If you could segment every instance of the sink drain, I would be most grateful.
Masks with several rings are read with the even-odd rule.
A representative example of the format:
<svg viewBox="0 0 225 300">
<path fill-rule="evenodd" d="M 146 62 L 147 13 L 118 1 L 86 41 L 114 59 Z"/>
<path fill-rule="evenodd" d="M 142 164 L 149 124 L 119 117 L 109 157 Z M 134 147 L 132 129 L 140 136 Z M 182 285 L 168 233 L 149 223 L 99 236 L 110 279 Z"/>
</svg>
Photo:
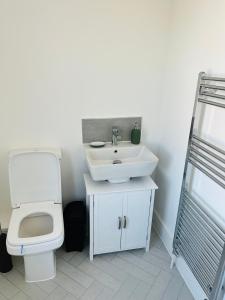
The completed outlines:
<svg viewBox="0 0 225 300">
<path fill-rule="evenodd" d="M 117 159 L 115 160 L 113 160 L 113 164 L 121 164 L 123 162 L 121 160 Z"/>
</svg>

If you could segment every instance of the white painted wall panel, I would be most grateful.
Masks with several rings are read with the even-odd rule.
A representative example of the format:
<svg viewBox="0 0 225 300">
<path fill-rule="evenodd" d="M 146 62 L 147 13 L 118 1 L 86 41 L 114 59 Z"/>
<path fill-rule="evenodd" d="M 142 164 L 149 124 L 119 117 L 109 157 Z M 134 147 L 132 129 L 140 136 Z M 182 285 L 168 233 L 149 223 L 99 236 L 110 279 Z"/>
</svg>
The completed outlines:
<svg viewBox="0 0 225 300">
<path fill-rule="evenodd" d="M 63 195 L 64 201 L 84 197 L 83 173 L 86 169 L 82 148 L 81 117 L 118 117 L 139 115 L 143 117 L 143 140 L 155 152 L 158 146 L 158 121 L 162 70 L 164 66 L 164 57 L 168 26 L 170 0 L 115 0 L 97 0 L 93 1 L 81 0 L 70 1 L 52 0 L 31 1 L 27 0 L 1 0 L 0 6 L 0 128 L 0 219 L 5 227 L 10 213 L 7 161 L 7 153 L 11 148 L 35 146 L 52 146 L 61 147 L 63 151 L 62 165 Z"/>
</svg>

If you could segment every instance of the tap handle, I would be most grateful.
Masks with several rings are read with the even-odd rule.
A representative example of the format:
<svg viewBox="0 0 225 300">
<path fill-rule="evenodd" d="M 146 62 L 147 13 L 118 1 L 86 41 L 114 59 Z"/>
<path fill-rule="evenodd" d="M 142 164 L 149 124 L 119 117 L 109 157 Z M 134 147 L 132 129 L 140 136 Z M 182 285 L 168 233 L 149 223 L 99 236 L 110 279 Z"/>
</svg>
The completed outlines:
<svg viewBox="0 0 225 300">
<path fill-rule="evenodd" d="M 119 132 L 118 127 L 112 127 L 112 133 L 114 134 L 118 134 Z"/>
</svg>

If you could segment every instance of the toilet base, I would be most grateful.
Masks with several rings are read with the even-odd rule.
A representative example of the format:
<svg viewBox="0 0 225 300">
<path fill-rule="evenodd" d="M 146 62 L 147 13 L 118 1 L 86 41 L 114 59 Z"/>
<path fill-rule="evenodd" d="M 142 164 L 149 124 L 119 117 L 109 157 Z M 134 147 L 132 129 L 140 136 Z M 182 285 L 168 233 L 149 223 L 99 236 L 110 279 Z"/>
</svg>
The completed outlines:
<svg viewBox="0 0 225 300">
<path fill-rule="evenodd" d="M 36 282 L 49 280 L 55 277 L 56 273 L 56 266 L 55 255 L 54 251 L 47 251 L 49 252 L 45 252 L 38 254 L 28 255 L 24 255 L 25 276 L 25 281 L 28 282 Z"/>
</svg>

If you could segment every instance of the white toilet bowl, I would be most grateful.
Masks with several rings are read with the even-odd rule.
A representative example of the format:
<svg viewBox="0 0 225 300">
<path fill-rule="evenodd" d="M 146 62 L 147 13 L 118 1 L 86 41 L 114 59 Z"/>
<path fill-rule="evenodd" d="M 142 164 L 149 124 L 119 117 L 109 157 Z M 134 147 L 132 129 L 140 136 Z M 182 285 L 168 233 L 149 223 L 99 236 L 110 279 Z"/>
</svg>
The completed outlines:
<svg viewBox="0 0 225 300">
<path fill-rule="evenodd" d="M 12 255 L 24 256 L 25 272 L 25 280 L 28 282 L 34 282 L 47 280 L 53 278 L 56 273 L 56 268 L 54 250 L 58 248 L 62 245 L 64 237 L 64 232 L 61 193 L 61 181 L 59 160 L 61 156 L 59 151 L 41 150 L 26 150 L 21 151 L 14 151 L 10 153 L 9 173 L 11 202 L 13 209 L 7 236 L 7 250 Z"/>
</svg>

